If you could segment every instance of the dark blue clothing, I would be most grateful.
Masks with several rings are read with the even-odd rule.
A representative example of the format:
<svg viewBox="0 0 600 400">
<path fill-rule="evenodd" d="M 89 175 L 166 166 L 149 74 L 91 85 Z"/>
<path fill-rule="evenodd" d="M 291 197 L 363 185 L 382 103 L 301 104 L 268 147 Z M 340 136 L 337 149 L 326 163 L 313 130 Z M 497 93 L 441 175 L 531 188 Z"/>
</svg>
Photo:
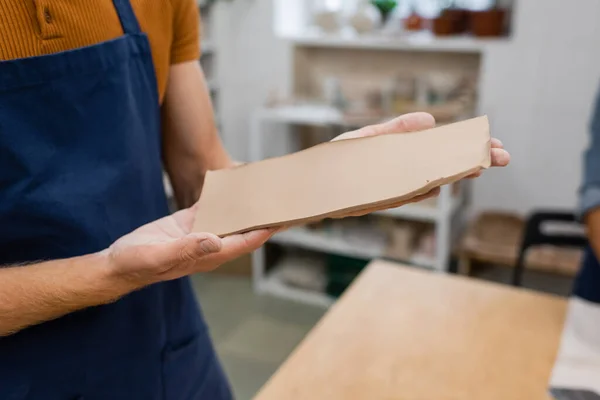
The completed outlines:
<svg viewBox="0 0 600 400">
<path fill-rule="evenodd" d="M 592 119 L 590 125 L 590 144 L 584 156 L 583 171 L 583 183 L 581 187 L 579 212 L 582 216 L 593 208 L 600 207 L 600 90 L 592 113 Z"/>
<path fill-rule="evenodd" d="M 0 62 L 0 265 L 72 257 L 96 252 L 106 248 L 119 237 L 168 213 L 162 180 L 159 100 L 150 47 L 127 0 L 113 0 L 125 34 L 117 39 L 87 47 L 50 55 Z M 193 399 L 223 400 L 231 398 L 230 390 L 215 354 L 188 278 L 154 285 L 128 295 L 113 304 L 89 308 L 0 339 L 0 400 L 63 400 L 74 399 L 114 400 Z"/>
<path fill-rule="evenodd" d="M 588 247 L 584 253 L 580 270 L 576 278 L 574 287 L 573 294 L 579 297 L 592 302 L 600 304 L 600 265 L 592 249 Z"/>
<path fill-rule="evenodd" d="M 592 118 L 590 126 L 591 138 L 590 145 L 584 156 L 583 181 L 580 198 L 580 215 L 584 216 L 587 212 L 600 206 L 600 91 L 592 113 Z M 576 279 L 573 294 L 577 296 L 596 303 L 600 303 L 600 265 L 592 249 L 588 247 L 585 251 L 580 271 Z"/>
</svg>

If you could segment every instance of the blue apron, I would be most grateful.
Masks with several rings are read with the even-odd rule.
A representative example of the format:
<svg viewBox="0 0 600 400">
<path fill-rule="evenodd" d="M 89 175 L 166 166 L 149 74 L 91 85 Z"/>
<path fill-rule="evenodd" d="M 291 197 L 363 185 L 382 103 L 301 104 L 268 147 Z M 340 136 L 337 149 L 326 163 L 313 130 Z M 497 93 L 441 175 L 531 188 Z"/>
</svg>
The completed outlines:
<svg viewBox="0 0 600 400">
<path fill-rule="evenodd" d="M 142 31 L 128 0 L 113 0 L 125 35 L 100 44 L 51 55 L 0 62 L 0 265 L 71 257 L 101 251 L 121 236 L 168 213 L 162 181 L 159 100 L 149 41 Z M 89 308 L 0 339 L 0 400 L 38 399 L 43 400 L 136 400 L 231 399 L 230 389 L 215 354 L 188 278 L 153 285 L 128 295 L 113 304 Z"/>
<path fill-rule="evenodd" d="M 588 246 L 585 250 L 583 256 L 580 270 L 575 280 L 573 295 L 594 303 L 600 304 L 600 264 L 592 249 Z"/>
</svg>

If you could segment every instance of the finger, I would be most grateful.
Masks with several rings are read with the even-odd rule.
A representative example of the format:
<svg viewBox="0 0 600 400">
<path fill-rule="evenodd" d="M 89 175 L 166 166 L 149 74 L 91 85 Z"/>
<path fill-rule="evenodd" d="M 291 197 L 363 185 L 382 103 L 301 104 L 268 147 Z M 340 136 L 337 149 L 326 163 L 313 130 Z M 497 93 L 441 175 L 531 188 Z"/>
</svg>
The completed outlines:
<svg viewBox="0 0 600 400">
<path fill-rule="evenodd" d="M 467 179 L 472 179 L 477 178 L 481 176 L 483 172 L 483 170 L 479 170 L 479 171 L 475 173 L 468 176 L 467 175 Z"/>
<path fill-rule="evenodd" d="M 137 257 L 144 257 L 149 263 L 159 266 L 162 273 L 177 267 L 196 263 L 201 261 L 211 254 L 218 253 L 222 248 L 222 239 L 210 233 L 193 233 L 183 237 L 166 242 L 153 244 L 148 246 L 143 246 L 142 253 Z"/>
<path fill-rule="evenodd" d="M 332 141 L 342 140 L 386 134 L 418 131 L 428 129 L 435 127 L 435 119 L 431 114 L 420 112 L 403 115 L 382 124 L 372 125 L 353 131 L 345 133 L 336 137 Z"/>
<path fill-rule="evenodd" d="M 491 165 L 494 167 L 503 167 L 509 164 L 510 160 L 510 155 L 506 150 L 498 148 L 492 148 L 491 151 Z"/>
<path fill-rule="evenodd" d="M 498 148 L 502 149 L 504 148 L 503 144 L 500 140 L 496 138 L 492 138 L 491 141 L 491 147 L 494 148 Z"/>
<path fill-rule="evenodd" d="M 228 236 L 222 239 L 222 250 L 218 253 L 212 255 L 208 258 L 218 265 L 232 260 L 257 249 L 265 243 L 277 230 L 273 228 L 261 229 L 239 234 Z"/>
</svg>

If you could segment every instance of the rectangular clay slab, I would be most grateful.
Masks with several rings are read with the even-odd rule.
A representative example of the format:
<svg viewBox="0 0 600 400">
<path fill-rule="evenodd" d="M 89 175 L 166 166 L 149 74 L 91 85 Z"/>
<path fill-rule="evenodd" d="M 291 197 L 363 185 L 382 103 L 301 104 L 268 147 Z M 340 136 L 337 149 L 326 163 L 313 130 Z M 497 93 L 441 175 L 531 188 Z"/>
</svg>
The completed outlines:
<svg viewBox="0 0 600 400">
<path fill-rule="evenodd" d="M 419 132 L 392 134 L 329 142 L 292 154 L 248 164 L 233 169 L 210 171 L 206 177 L 194 226 L 194 232 L 209 232 L 223 236 L 259 228 L 312 222 L 329 217 L 338 217 L 354 211 L 367 211 L 409 200 L 436 187 L 459 180 L 490 165 L 490 136 L 488 118 L 484 116 Z"/>
</svg>

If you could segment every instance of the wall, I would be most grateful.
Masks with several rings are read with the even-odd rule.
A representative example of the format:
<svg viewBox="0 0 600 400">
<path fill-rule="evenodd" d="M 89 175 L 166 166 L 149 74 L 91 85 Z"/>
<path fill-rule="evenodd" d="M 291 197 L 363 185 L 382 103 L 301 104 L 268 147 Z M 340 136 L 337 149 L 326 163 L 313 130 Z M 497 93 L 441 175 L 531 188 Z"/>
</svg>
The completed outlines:
<svg viewBox="0 0 600 400">
<path fill-rule="evenodd" d="M 282 92 L 289 92 L 291 68 L 291 48 L 289 44 L 276 38 L 273 31 L 273 11 L 272 0 L 237 0 L 218 4 L 215 25 L 219 54 L 218 62 L 221 102 L 222 135 L 227 148 L 237 160 L 248 161 L 248 135 L 251 112 L 263 105 L 272 90 L 278 90 Z"/>
<path fill-rule="evenodd" d="M 474 184 L 474 205 L 477 209 L 496 208 L 527 212 L 533 208 L 548 207 L 572 208 L 576 205 L 578 188 L 581 178 L 581 154 L 587 144 L 589 115 L 600 78 L 600 3 L 596 0 L 580 0 L 573 2 L 558 0 L 521 0 L 516 2 L 513 36 L 510 44 L 496 46 L 488 51 L 483 71 L 481 111 L 488 113 L 491 119 L 493 134 L 501 139 L 514 158 L 509 168 L 489 172 Z"/>
<path fill-rule="evenodd" d="M 474 183 L 474 209 L 500 208 L 524 213 L 535 207 L 575 207 L 581 172 L 581 154 L 587 144 L 589 115 L 600 77 L 600 0 L 579 0 L 572 2 L 561 0 L 516 0 L 512 40 L 508 43 L 495 45 L 487 51 L 483 66 L 481 110 L 490 116 L 494 135 L 501 138 L 514 157 L 510 168 L 489 171 Z M 272 0 L 237 0 L 218 7 L 227 8 L 217 25 L 219 30 L 219 74 L 223 99 L 222 106 L 223 134 L 228 148 L 239 159 L 247 159 L 248 128 L 251 111 L 262 105 L 272 87 L 290 90 L 291 47 L 285 42 L 274 37 Z M 283 0 L 288 4 L 297 4 L 298 0 Z"/>
</svg>

